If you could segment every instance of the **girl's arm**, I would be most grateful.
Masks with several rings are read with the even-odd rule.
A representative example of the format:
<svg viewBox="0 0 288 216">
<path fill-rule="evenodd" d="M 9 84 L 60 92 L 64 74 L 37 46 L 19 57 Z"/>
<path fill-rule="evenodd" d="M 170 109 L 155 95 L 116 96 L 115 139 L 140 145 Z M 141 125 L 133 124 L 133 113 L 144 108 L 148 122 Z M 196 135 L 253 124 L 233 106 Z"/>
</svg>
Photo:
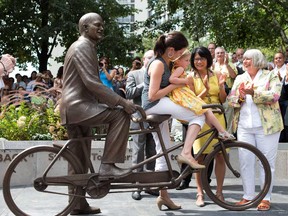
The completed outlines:
<svg viewBox="0 0 288 216">
<path fill-rule="evenodd" d="M 172 84 L 183 84 L 188 85 L 189 83 L 187 78 L 182 78 L 181 76 L 184 72 L 184 68 L 182 67 L 178 67 L 176 68 L 175 68 L 173 72 L 170 76 L 169 81 Z"/>
<path fill-rule="evenodd" d="M 190 74 L 188 74 L 186 78 L 188 81 L 188 85 L 191 90 L 196 94 L 195 91 L 194 80 L 192 75 Z"/>
<path fill-rule="evenodd" d="M 158 100 L 165 96 L 173 90 L 178 87 L 182 86 L 183 85 L 171 84 L 162 89 L 160 89 L 160 85 L 164 71 L 164 66 L 162 62 L 158 60 L 154 60 L 150 65 L 149 68 L 148 73 L 150 76 L 150 81 L 148 97 L 149 97 L 149 101 L 154 102 L 152 101 Z"/>
<path fill-rule="evenodd" d="M 201 93 L 196 96 L 201 97 L 199 98 L 204 99 L 209 91 L 210 87 L 209 86 L 208 79 L 207 75 L 206 75 L 203 80 L 204 87 L 205 87 Z"/>
</svg>

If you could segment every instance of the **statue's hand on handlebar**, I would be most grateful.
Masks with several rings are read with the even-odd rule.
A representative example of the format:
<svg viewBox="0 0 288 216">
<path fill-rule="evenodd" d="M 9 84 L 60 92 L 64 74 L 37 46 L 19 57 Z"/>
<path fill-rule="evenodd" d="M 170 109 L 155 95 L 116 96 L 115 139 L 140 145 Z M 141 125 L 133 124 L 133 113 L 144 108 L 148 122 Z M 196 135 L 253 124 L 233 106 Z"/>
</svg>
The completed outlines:
<svg viewBox="0 0 288 216">
<path fill-rule="evenodd" d="M 136 106 L 133 102 L 126 100 L 122 98 L 119 101 L 119 105 L 123 107 L 124 111 L 131 115 L 132 114 L 136 112 L 137 111 L 137 107 Z"/>
</svg>

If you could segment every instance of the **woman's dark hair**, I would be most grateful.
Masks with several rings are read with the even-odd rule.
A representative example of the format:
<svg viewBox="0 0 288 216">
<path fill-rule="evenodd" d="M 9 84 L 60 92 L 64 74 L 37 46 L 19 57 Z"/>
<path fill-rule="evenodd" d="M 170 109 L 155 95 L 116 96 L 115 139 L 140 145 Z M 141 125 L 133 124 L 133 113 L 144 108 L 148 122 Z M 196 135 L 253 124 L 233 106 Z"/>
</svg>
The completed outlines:
<svg viewBox="0 0 288 216">
<path fill-rule="evenodd" d="M 62 78 L 63 76 L 63 66 L 60 66 L 57 73 L 56 78 Z"/>
<path fill-rule="evenodd" d="M 104 60 L 105 60 L 108 66 L 110 62 L 108 57 L 103 56 L 103 57 L 100 58 L 99 62 L 103 61 Z"/>
<path fill-rule="evenodd" d="M 177 51 L 182 49 L 188 47 L 189 44 L 187 39 L 182 33 L 177 31 L 173 31 L 173 32 L 167 34 L 163 34 L 158 38 L 154 47 L 154 55 L 158 57 L 164 54 L 166 49 L 169 47 L 172 47 Z"/>
<path fill-rule="evenodd" d="M 209 50 L 208 49 L 208 48 L 202 46 L 200 47 L 194 48 L 191 55 L 191 66 L 195 71 L 196 69 L 194 62 L 195 56 L 197 53 L 199 56 L 204 58 L 207 59 L 207 68 L 210 68 L 211 67 L 213 63 L 213 59 L 211 54 Z"/>
</svg>

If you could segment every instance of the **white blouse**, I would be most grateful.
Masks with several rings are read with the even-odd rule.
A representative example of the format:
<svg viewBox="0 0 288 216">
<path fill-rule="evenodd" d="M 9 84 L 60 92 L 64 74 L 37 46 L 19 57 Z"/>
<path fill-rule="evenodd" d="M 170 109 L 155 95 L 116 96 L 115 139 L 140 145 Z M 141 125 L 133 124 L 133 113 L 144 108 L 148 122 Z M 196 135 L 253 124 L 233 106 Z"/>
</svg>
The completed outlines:
<svg viewBox="0 0 288 216">
<path fill-rule="evenodd" d="M 253 128 L 262 126 L 261 120 L 258 109 L 256 105 L 253 100 L 252 95 L 246 95 L 246 98 L 242 105 L 240 112 L 239 122 L 238 126 L 244 128 Z M 253 81 L 248 73 L 246 73 L 247 79 L 248 80 L 252 83 L 257 83 L 257 81 L 262 73 L 262 70 L 259 70 L 256 75 Z"/>
</svg>

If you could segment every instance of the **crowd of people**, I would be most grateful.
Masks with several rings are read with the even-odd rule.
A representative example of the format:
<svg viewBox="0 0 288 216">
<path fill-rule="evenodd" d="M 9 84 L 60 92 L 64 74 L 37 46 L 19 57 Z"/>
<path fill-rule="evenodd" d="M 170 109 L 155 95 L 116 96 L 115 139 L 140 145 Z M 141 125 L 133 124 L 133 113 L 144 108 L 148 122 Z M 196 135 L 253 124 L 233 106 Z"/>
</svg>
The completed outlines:
<svg viewBox="0 0 288 216">
<path fill-rule="evenodd" d="M 39 73 L 33 71 L 29 77 L 16 74 L 15 79 L 8 76 L 15 65 L 15 58 L 3 54 L 0 65 L 1 83 L 1 103 L 5 105 L 7 97 L 12 93 L 21 91 L 25 93 L 35 92 L 39 89 L 45 90 L 53 89 L 57 101 L 62 94 L 60 106 L 62 124 L 67 126 L 69 138 L 77 136 L 86 136 L 91 133 L 90 128 L 102 123 L 109 124 L 103 157 L 100 168 L 100 175 L 117 176 L 124 176 L 131 172 L 117 167 L 114 163 L 123 163 L 129 128 L 134 129 L 138 127 L 130 123 L 130 114 L 136 111 L 136 104 L 141 105 L 147 114 L 170 114 L 173 118 L 181 121 L 186 130 L 183 149 L 176 159 L 181 164 L 200 170 L 206 167 L 201 164 L 211 147 L 196 161 L 193 155 L 197 153 L 203 144 L 203 138 L 195 141 L 198 133 L 208 127 L 214 126 L 218 129 L 219 138 L 225 140 L 236 139 L 247 142 L 257 147 L 267 158 L 270 164 L 272 173 L 272 182 L 269 192 L 256 209 L 262 211 L 269 210 L 275 169 L 275 160 L 279 142 L 288 142 L 288 126 L 288 116 L 286 112 L 288 104 L 288 68 L 286 60 L 288 53 L 277 52 L 274 57 L 273 64 L 269 64 L 260 50 L 239 48 L 230 55 L 224 48 L 211 43 L 206 47 L 197 47 L 190 51 L 187 38 L 180 32 L 176 31 L 161 35 L 157 40 L 153 49 L 146 52 L 142 58 L 133 58 L 131 68 L 125 71 L 124 67 L 114 67 L 110 65 L 108 57 L 102 57 L 99 61 L 95 55 L 94 45 L 100 41 L 103 31 L 103 20 L 98 14 L 90 13 L 83 16 L 79 22 L 80 37 L 69 49 L 64 63 L 64 67 L 60 67 L 55 79 L 49 70 Z M 155 134 L 133 135 L 132 146 L 132 163 L 136 164 L 149 157 L 162 151 L 159 139 Z M 255 162 L 251 156 L 241 152 L 240 163 L 244 189 L 243 199 L 237 204 L 244 204 L 254 198 L 254 175 L 250 175 Z M 222 189 L 225 173 L 225 166 L 222 155 L 217 155 L 215 159 L 215 173 L 217 184 L 217 195 L 219 199 L 224 200 Z M 156 203 L 161 211 L 163 205 L 169 209 L 176 210 L 182 207 L 173 202 L 165 188 L 156 193 L 143 189 L 158 197 Z M 136 172 L 155 171 L 167 171 L 167 165 L 164 158 L 160 157 L 153 163 L 141 168 Z M 74 209 L 72 214 L 99 213 L 99 208 L 90 207 L 83 197 Z M 196 205 L 200 207 L 205 205 L 204 194 L 199 173 L 196 177 L 197 193 Z M 214 114 L 209 110 L 202 110 L 201 105 L 211 103 L 224 104 L 225 114 Z M 169 120 L 159 124 L 165 145 L 171 145 Z M 132 199 L 141 200 L 141 189 L 132 194 Z M 181 184 L 179 189 L 186 189 L 189 185 L 189 179 L 185 179 Z M 75 154 L 82 158 L 80 149 L 74 149 Z M 79 125 L 82 134 L 76 134 L 77 129 L 75 125 Z M 208 168 L 213 171 L 213 164 Z M 83 163 L 83 171 L 87 168 Z M 114 108 L 120 106 L 124 109 Z M 97 22 L 97 26 L 91 23 Z"/>
<path fill-rule="evenodd" d="M 35 103 L 39 105 L 46 102 L 48 98 L 52 100 L 57 104 L 61 97 L 61 91 L 63 83 L 62 78 L 63 80 L 63 65 L 58 70 L 56 77 L 54 78 L 50 70 L 45 71 L 37 73 L 36 71 L 32 71 L 29 78 L 27 75 L 22 75 L 19 73 L 15 74 L 15 78 L 11 77 L 7 74 L 1 77 L 2 84 L 1 93 L 0 98 L 1 96 L 1 106 L 14 104 L 15 105 L 19 104 L 22 102 L 30 102 Z"/>
<path fill-rule="evenodd" d="M 198 47 L 189 52 L 184 45 L 181 54 L 176 54 L 178 50 L 174 47 L 174 53 L 175 57 L 171 58 L 171 51 L 162 49 L 170 46 L 155 44 L 153 61 L 149 63 L 149 70 L 146 62 L 141 69 L 129 70 L 128 77 L 132 77 L 139 73 L 139 70 L 146 70 L 144 77 L 144 82 L 133 83 L 134 91 L 138 91 L 138 96 L 142 93 L 142 105 L 148 114 L 171 114 L 174 119 L 183 120 L 184 110 L 179 112 L 179 107 L 174 109 L 176 104 L 191 110 L 199 117 L 207 111 L 201 109 L 201 104 L 217 103 L 223 105 L 225 109 L 224 115 L 216 114 L 217 119 L 223 128 L 226 138 L 233 139 L 232 133 L 240 140 L 250 143 L 262 151 L 270 163 L 273 179 L 275 170 L 275 160 L 279 142 L 288 142 L 287 125 L 288 116 L 286 112 L 288 104 L 287 88 L 288 84 L 288 79 L 286 75 L 288 71 L 287 61 L 288 55 L 288 50 L 284 53 L 280 51 L 275 53 L 273 62 L 267 62 L 260 50 L 238 48 L 231 55 L 222 47 L 217 47 L 216 43 L 211 43 L 207 47 Z M 253 170 L 254 163 L 247 163 L 252 157 L 242 153 L 240 162 L 243 179 L 244 191 L 243 199 L 236 204 L 244 204 L 253 198 L 254 190 L 254 175 L 250 175 L 246 170 Z M 202 168 L 201 163 L 212 147 L 206 150 L 197 162 L 193 162 L 193 157 L 189 156 L 191 152 L 196 154 L 204 143 L 205 137 L 197 140 L 193 143 L 194 135 L 189 130 L 187 135 L 193 145 L 186 143 L 188 147 L 185 151 L 185 146 L 178 160 L 193 167 Z M 225 200 L 222 190 L 225 173 L 225 165 L 223 157 L 220 153 L 215 159 L 215 167 L 210 163 L 210 176 L 214 168 L 217 184 L 216 195 L 220 200 Z M 149 153 L 145 155 L 145 148 L 149 149 L 149 144 L 145 147 L 143 142 L 139 144 L 138 138 L 133 137 L 133 153 L 135 162 L 150 157 Z M 161 190 L 157 202 L 160 209 L 164 205 L 171 209 L 177 209 L 181 206 L 174 204 L 165 190 Z M 204 194 L 199 173 L 195 175 L 197 190 L 196 205 L 200 207 L 205 206 Z M 270 209 L 271 193 L 274 181 L 267 195 L 258 206 L 257 210 L 264 211 Z M 206 114 L 206 124 L 201 123 L 188 123 L 188 130 L 190 125 L 194 125 L 193 131 L 197 133 L 199 124 L 204 131 L 213 124 L 209 123 L 209 115 Z M 166 143 L 168 143 L 169 125 L 165 123 L 161 129 Z M 157 160 L 154 170 L 165 170 L 165 162 Z M 189 187 L 190 179 L 184 179 L 178 189 L 184 189 Z M 161 151 L 157 137 L 153 137 L 156 144 L 156 153 Z M 159 43 L 167 40 L 163 34 Z M 268 79 L 267 83 L 263 84 L 259 79 Z M 139 191 L 136 198 L 132 195 L 135 200 L 141 199 Z M 271 121 L 267 121 L 266 116 L 273 116 Z M 179 40 L 177 34 L 170 37 Z M 141 145 L 141 157 L 137 156 Z M 125 98 L 134 99 L 128 94 Z M 248 118 L 252 124 L 246 123 Z M 243 82 L 244 76 L 249 77 Z M 128 86 L 130 90 L 131 79 Z M 182 126 L 187 129 L 187 124 Z M 177 109 L 177 113 L 171 112 Z M 158 64 L 154 63 L 158 59 Z M 170 96 L 170 101 L 166 96 Z M 269 145 L 272 141 L 273 145 Z"/>
</svg>

